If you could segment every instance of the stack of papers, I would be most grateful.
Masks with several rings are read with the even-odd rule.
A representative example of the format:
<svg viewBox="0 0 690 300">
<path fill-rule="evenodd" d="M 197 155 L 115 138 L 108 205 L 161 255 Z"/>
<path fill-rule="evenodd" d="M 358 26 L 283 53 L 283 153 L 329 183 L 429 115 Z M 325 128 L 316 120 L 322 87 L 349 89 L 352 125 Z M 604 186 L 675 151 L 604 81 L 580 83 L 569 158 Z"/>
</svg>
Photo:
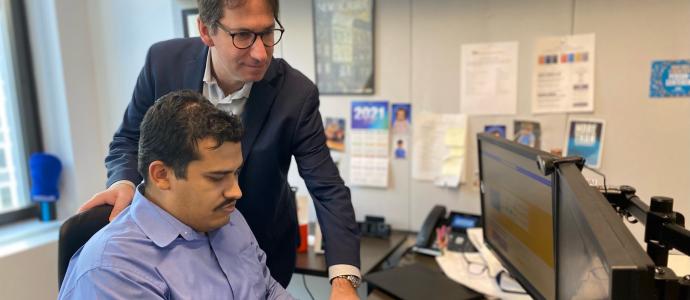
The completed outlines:
<svg viewBox="0 0 690 300">
<path fill-rule="evenodd" d="M 437 262 L 445 274 L 451 279 L 465 286 L 490 297 L 494 297 L 504 299 L 533 299 L 527 294 L 519 294 L 503 292 L 496 282 L 496 276 L 501 270 L 505 270 L 500 263 L 486 247 L 483 242 L 482 232 L 480 228 L 468 229 L 468 236 L 473 245 L 481 252 L 473 253 L 465 253 L 463 258 L 463 253 L 458 252 L 446 251 L 443 255 L 435 257 Z M 481 265 L 487 266 L 487 269 L 482 271 Z M 511 286 L 509 290 L 515 290 L 515 286 Z"/>
</svg>

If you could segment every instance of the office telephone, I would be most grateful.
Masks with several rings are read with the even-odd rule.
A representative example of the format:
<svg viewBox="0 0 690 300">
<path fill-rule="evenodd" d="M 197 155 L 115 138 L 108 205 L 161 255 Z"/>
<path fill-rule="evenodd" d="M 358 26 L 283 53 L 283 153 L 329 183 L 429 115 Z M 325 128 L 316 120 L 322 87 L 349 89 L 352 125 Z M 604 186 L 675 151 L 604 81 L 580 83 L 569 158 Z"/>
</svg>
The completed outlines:
<svg viewBox="0 0 690 300">
<path fill-rule="evenodd" d="M 441 205 L 436 205 L 431 210 L 423 223 L 417 236 L 416 242 L 412 250 L 418 253 L 434 256 L 441 255 L 441 251 L 436 244 L 436 229 L 446 224 L 450 230 L 448 233 L 448 249 L 452 251 L 465 251 L 472 252 L 476 251 L 468 241 L 466 233 L 467 228 L 477 227 L 481 224 L 480 220 L 480 216 L 452 211 L 446 216 L 447 209 Z"/>
<path fill-rule="evenodd" d="M 446 213 L 446 207 L 439 205 L 435 205 L 432 209 L 427 216 L 418 234 L 415 246 L 422 248 L 429 248 L 432 246 L 435 239 L 435 229 L 439 226 L 444 222 Z"/>
</svg>

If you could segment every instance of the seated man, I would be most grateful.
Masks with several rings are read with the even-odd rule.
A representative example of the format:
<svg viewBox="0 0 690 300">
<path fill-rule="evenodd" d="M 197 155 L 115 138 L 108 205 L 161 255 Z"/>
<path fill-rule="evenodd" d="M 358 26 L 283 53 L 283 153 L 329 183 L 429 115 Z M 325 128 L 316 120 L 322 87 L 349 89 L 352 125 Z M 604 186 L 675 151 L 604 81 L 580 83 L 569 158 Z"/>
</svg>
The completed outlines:
<svg viewBox="0 0 690 300">
<path fill-rule="evenodd" d="M 138 167 L 145 180 L 137 188 L 133 203 L 111 223 L 98 232 L 72 257 L 59 295 L 61 299 L 291 299 L 291 297 L 271 276 L 265 263 L 266 258 L 241 213 L 235 209 L 235 205 L 242 195 L 238 182 L 238 176 L 243 160 L 240 142 L 243 130 L 239 117 L 229 115 L 217 109 L 201 95 L 191 91 L 180 91 L 165 95 L 148 110 L 142 121 L 139 145 Z"/>
</svg>

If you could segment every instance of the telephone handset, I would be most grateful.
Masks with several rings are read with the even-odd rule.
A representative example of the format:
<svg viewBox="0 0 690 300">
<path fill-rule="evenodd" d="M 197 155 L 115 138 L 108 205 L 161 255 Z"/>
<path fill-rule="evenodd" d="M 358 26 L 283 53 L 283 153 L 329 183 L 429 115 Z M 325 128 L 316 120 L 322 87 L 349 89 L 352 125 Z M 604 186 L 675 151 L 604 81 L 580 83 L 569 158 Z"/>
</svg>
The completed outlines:
<svg viewBox="0 0 690 300">
<path fill-rule="evenodd" d="M 413 249 L 414 251 L 426 254 L 433 255 L 437 255 L 441 253 L 437 249 L 430 249 L 431 245 L 433 245 L 435 238 L 435 229 L 443 222 L 445 222 L 446 212 L 446 208 L 441 205 L 435 205 L 432 209 L 427 216 L 417 236 L 415 247 Z"/>
</svg>

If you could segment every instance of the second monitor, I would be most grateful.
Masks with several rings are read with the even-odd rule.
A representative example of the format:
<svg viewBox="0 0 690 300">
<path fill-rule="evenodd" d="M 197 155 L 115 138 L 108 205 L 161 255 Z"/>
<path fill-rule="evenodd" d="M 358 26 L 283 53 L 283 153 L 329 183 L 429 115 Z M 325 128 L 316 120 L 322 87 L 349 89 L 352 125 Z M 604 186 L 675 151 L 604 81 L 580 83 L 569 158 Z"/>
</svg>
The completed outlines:
<svg viewBox="0 0 690 300">
<path fill-rule="evenodd" d="M 537 157 L 541 155 L 549 156 L 548 153 L 486 134 L 479 134 L 478 139 L 481 200 L 484 240 L 506 268 L 523 286 L 536 299 L 555 299 L 555 284 L 551 178 L 542 175 L 536 164 Z"/>
</svg>

